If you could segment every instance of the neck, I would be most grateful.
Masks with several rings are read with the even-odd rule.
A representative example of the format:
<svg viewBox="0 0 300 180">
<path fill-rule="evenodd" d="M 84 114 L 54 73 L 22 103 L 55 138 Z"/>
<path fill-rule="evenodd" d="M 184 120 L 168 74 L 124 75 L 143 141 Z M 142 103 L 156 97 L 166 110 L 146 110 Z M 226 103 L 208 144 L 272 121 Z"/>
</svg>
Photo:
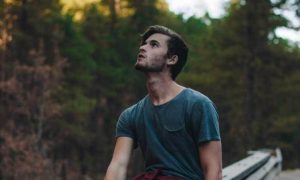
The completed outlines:
<svg viewBox="0 0 300 180">
<path fill-rule="evenodd" d="M 171 100 L 172 99 L 181 92 L 184 88 L 184 87 L 179 85 L 172 79 L 168 76 L 148 75 L 147 78 L 147 87 L 149 95 L 151 100 L 154 105 L 160 105 L 165 103 Z"/>
</svg>

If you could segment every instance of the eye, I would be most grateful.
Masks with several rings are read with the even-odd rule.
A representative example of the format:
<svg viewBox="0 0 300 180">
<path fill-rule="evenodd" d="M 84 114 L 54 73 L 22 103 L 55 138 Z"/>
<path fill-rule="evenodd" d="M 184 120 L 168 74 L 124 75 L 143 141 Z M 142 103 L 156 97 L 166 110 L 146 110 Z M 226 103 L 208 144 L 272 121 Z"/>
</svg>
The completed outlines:
<svg viewBox="0 0 300 180">
<path fill-rule="evenodd" d="M 151 47 L 158 47 L 158 43 L 156 42 L 150 42 Z"/>
</svg>

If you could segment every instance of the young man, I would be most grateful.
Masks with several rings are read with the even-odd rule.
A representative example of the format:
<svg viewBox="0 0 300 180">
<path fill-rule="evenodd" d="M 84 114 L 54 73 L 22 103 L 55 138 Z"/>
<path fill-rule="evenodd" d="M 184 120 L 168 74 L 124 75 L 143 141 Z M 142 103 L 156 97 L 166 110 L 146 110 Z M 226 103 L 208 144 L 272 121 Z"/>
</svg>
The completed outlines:
<svg viewBox="0 0 300 180">
<path fill-rule="evenodd" d="M 136 69 L 143 72 L 146 76 L 147 82 L 148 95 L 134 105 L 125 110 L 120 116 L 117 124 L 116 133 L 117 140 L 112 160 L 108 168 L 106 175 L 105 180 L 122 180 L 126 179 L 127 167 L 131 156 L 132 150 L 138 146 L 141 148 L 144 157 L 146 169 L 145 173 L 134 178 L 139 180 L 160 179 L 217 180 L 221 179 L 222 164 L 221 149 L 221 145 L 217 113 L 212 102 L 209 98 L 197 91 L 181 86 L 175 82 L 176 77 L 182 69 L 186 62 L 188 52 L 188 48 L 182 38 L 177 33 L 165 27 L 156 25 L 150 26 L 142 36 L 142 43 L 140 47 L 135 66 Z"/>
</svg>

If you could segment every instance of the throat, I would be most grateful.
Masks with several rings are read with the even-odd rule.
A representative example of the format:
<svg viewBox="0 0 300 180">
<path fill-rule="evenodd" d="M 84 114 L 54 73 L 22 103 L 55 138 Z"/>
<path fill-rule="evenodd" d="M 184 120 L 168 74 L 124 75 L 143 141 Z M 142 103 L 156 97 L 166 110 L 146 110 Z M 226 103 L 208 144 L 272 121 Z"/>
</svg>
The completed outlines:
<svg viewBox="0 0 300 180">
<path fill-rule="evenodd" d="M 150 98 L 154 106 L 155 105 L 160 105 L 164 104 L 168 102 L 178 95 L 183 89 L 185 89 L 184 87 L 180 86 L 176 83 L 173 81 L 169 82 L 147 82 L 147 87 Z"/>
</svg>

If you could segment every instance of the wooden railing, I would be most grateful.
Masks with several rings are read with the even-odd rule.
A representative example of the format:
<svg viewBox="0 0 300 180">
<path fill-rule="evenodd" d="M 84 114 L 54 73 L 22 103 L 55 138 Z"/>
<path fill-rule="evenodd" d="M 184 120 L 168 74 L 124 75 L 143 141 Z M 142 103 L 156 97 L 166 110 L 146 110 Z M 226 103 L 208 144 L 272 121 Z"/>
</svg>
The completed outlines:
<svg viewBox="0 0 300 180">
<path fill-rule="evenodd" d="M 260 179 L 267 180 L 271 180 L 276 178 L 281 171 L 282 167 L 282 157 L 280 149 L 273 150 L 267 149 L 263 149 L 261 150 L 253 151 L 249 151 L 249 156 L 233 164 L 228 166 L 223 169 L 223 180 L 262 180 Z"/>
</svg>

